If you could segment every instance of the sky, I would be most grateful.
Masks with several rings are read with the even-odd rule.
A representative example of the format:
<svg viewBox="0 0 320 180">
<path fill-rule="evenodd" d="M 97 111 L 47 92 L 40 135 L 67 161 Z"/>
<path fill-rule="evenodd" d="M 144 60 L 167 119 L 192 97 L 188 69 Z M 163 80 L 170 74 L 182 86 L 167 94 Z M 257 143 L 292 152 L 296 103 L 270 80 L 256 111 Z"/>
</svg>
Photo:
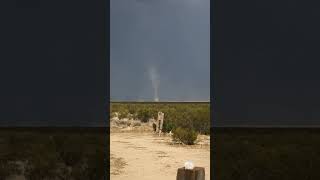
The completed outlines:
<svg viewBox="0 0 320 180">
<path fill-rule="evenodd" d="M 253 126 L 257 125 L 280 126 L 320 126 L 320 60 L 320 30 L 318 5 L 312 2 L 302 3 L 298 0 L 284 1 L 271 0 L 259 1 L 217 0 L 212 10 L 214 18 L 214 30 L 212 34 L 214 43 L 211 65 L 212 78 L 210 79 L 209 20 L 209 0 L 111 0 L 110 25 L 110 91 L 112 100 L 153 100 L 156 94 L 160 100 L 175 100 L 179 101 L 208 100 L 210 92 L 210 80 L 213 82 L 213 126 Z M 26 4 L 21 1 L 13 1 L 1 11 L 3 25 L 0 31 L 1 44 L 4 50 L 0 55 L 0 76 L 1 80 L 0 99 L 0 125 L 48 126 L 53 125 L 91 126 L 104 124 L 106 95 L 109 90 L 106 72 L 108 63 L 106 59 L 105 42 L 109 29 L 103 0 L 89 2 L 85 0 L 62 1 L 42 1 L 34 0 L 32 4 Z"/>
<path fill-rule="evenodd" d="M 169 100 L 182 101 L 202 101 L 210 99 L 210 0 L 111 0 L 110 7 L 110 86 L 111 100 L 154 100 L 157 98 L 161 101 Z"/>
<path fill-rule="evenodd" d="M 214 42 L 215 40 L 213 72 L 215 104 L 214 109 L 214 125 L 219 126 L 320 126 L 320 85 L 319 81 L 320 73 L 319 69 L 320 65 L 319 58 L 320 26 L 317 22 L 320 16 L 320 11 L 317 10 L 318 2 L 304 2 L 296 0 L 288 1 L 281 1 L 273 0 L 259 1 L 217 0 L 213 11 L 215 19 L 214 30 Z"/>
<path fill-rule="evenodd" d="M 46 0 L 33 0 L 27 2 L 23 1 L 11 1 L 6 4 L 1 11 L 2 23 L 0 34 L 1 41 L 0 46 L 3 50 L 0 54 L 0 100 L 0 126 L 105 126 L 105 96 L 108 89 L 106 71 L 107 62 L 105 58 L 105 43 L 106 23 L 104 0 L 91 1 L 81 0 L 58 0 L 54 1 Z"/>
</svg>

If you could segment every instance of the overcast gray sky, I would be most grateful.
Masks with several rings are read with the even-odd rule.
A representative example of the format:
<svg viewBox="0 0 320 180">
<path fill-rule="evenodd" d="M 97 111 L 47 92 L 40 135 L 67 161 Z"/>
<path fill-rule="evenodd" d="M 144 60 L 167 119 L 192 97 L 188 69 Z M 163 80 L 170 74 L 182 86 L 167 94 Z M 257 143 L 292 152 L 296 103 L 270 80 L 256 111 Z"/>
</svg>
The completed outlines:
<svg viewBox="0 0 320 180">
<path fill-rule="evenodd" d="M 183 101 L 202 100 L 209 100 L 210 96 L 210 17 L 210 0 L 111 0 L 111 19 L 110 23 L 111 37 L 111 45 L 110 63 L 111 71 L 110 76 L 111 100 L 152 100 L 157 96 L 160 100 L 179 100 Z"/>
</svg>

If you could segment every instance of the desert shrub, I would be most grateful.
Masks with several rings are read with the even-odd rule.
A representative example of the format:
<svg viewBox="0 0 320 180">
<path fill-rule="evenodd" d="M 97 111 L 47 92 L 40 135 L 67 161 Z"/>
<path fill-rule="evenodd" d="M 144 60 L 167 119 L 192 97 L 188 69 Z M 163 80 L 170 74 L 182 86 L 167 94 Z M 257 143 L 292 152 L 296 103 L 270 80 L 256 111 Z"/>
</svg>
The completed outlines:
<svg viewBox="0 0 320 180">
<path fill-rule="evenodd" d="M 77 166 L 75 166 L 72 172 L 72 175 L 75 179 L 80 180 L 102 180 L 106 170 L 104 162 L 104 153 L 103 149 L 96 149 L 95 153 L 87 154 L 82 163 L 77 164 Z"/>
<path fill-rule="evenodd" d="M 102 180 L 104 175 L 105 175 L 105 170 L 106 172 L 104 161 L 104 150 L 102 149 L 98 149 L 100 150 L 96 150 L 95 153 L 90 156 L 89 157 L 87 161 L 88 167 L 87 169 L 88 173 L 88 179 L 91 180 Z"/>
<path fill-rule="evenodd" d="M 140 126 L 141 126 L 141 122 L 137 121 L 133 121 L 132 124 L 133 127 Z"/>
<path fill-rule="evenodd" d="M 72 179 L 72 173 L 71 175 L 72 169 L 67 167 L 68 166 L 63 166 L 59 168 L 59 172 L 57 174 L 58 179 L 61 180 L 68 180 Z"/>
<path fill-rule="evenodd" d="M 5 159 L 0 159 L 0 180 L 4 180 L 10 176 L 10 175 L 21 174 L 21 170 L 18 166 L 18 165 Z"/>
<path fill-rule="evenodd" d="M 241 180 L 258 179 L 264 180 L 273 179 L 288 179 L 292 180 L 305 179 L 320 179 L 320 174 L 317 172 L 320 167 L 320 155 L 319 130 L 314 130 L 318 132 L 313 132 L 309 129 L 276 129 L 258 129 L 251 128 L 245 129 L 240 128 L 228 129 L 215 129 L 214 141 L 213 156 L 216 157 L 214 163 L 218 164 L 216 172 L 216 177 L 220 179 L 230 180 L 237 179 Z"/>
<path fill-rule="evenodd" d="M 24 174 L 28 180 L 37 180 L 50 179 L 54 179 L 57 177 L 58 159 L 56 155 L 52 152 L 49 152 L 49 150 L 42 150 L 36 151 L 38 150 L 33 150 L 34 154 L 26 161 L 25 171 Z"/>
<path fill-rule="evenodd" d="M 181 127 L 185 129 L 191 129 L 197 131 L 198 131 L 198 130 L 194 128 L 194 120 L 195 118 L 193 117 L 197 115 L 192 112 L 192 109 L 185 109 L 187 108 L 179 110 L 180 114 L 177 118 L 176 123 L 177 127 Z"/>
<path fill-rule="evenodd" d="M 33 142 L 27 150 L 28 155 L 25 160 L 25 170 L 24 174 L 27 180 L 53 179 L 56 178 L 57 174 L 57 170 L 59 162 L 59 156 L 56 150 L 56 145 L 53 137 L 46 135 L 48 134 L 43 134 L 43 135 L 39 137 L 33 136 Z"/>
<path fill-rule="evenodd" d="M 176 128 L 174 122 L 172 121 L 164 121 L 163 126 L 163 132 L 167 133 L 175 129 Z"/>
<path fill-rule="evenodd" d="M 134 119 L 134 115 L 129 113 L 127 116 L 128 119 Z"/>
<path fill-rule="evenodd" d="M 128 117 L 129 113 L 129 111 L 125 109 L 123 109 L 123 110 L 119 112 L 119 119 L 123 119 Z"/>
<path fill-rule="evenodd" d="M 137 118 L 138 120 L 138 115 L 139 114 L 136 113 L 132 114 L 132 118 L 136 120 Z"/>
<path fill-rule="evenodd" d="M 194 113 L 195 115 L 193 117 L 193 123 L 194 129 L 198 131 L 201 134 L 209 135 L 210 133 L 210 109 L 208 108 L 197 108 Z"/>
<path fill-rule="evenodd" d="M 80 138 L 76 138 L 73 136 L 65 137 L 67 136 L 55 136 L 53 139 L 55 145 L 55 149 L 57 153 L 60 160 L 67 166 L 75 166 L 81 159 L 83 155 L 83 146 Z M 85 138 L 88 139 L 90 138 Z"/>
<path fill-rule="evenodd" d="M 151 113 L 150 109 L 146 109 L 148 108 L 144 109 L 139 109 L 138 112 L 138 116 L 137 114 L 138 119 L 139 119 L 143 122 L 148 122 L 149 120 L 152 116 L 152 111 Z"/>
<path fill-rule="evenodd" d="M 115 122 L 119 125 L 128 125 L 128 120 L 126 119 L 119 119 L 121 120 Z"/>
<path fill-rule="evenodd" d="M 164 104 L 132 103 L 128 104 L 120 103 L 111 103 L 111 112 L 125 112 L 126 115 L 122 115 L 127 118 L 128 114 L 133 114 L 133 118 L 141 120 L 143 122 L 148 122 L 150 118 L 156 118 L 159 110 L 165 113 L 163 129 L 164 132 L 168 132 L 178 127 L 192 129 L 198 133 L 203 134 L 210 134 L 210 107 L 209 103 L 204 104 L 192 103 Z"/>
<path fill-rule="evenodd" d="M 66 150 L 61 153 L 61 157 L 64 163 L 68 166 L 73 166 L 77 164 L 81 159 L 82 157 L 82 153 L 81 151 L 73 150 Z"/>
<path fill-rule="evenodd" d="M 187 129 L 179 127 L 175 129 L 173 133 L 174 133 L 173 135 L 173 139 L 177 141 L 179 141 L 185 144 L 189 145 L 193 145 L 197 138 L 197 134 L 194 130 L 190 129 Z"/>
<path fill-rule="evenodd" d="M 137 111 L 137 109 L 135 105 L 128 105 L 127 108 L 128 108 L 128 112 L 131 114 L 135 114 Z"/>
<path fill-rule="evenodd" d="M 113 118 L 118 116 L 118 113 L 116 112 L 111 112 L 113 113 L 109 113 L 111 114 L 110 118 Z"/>
<path fill-rule="evenodd" d="M 6 158 L 11 161 L 17 161 L 23 159 L 23 157 L 27 156 L 27 155 L 25 151 L 21 151 L 21 149 L 27 149 L 28 144 L 28 140 L 23 138 L 23 137 L 12 134 L 7 138 L 7 148 L 9 148 L 5 151 L 2 151 L 7 153 Z"/>
<path fill-rule="evenodd" d="M 87 131 L 87 129 L 71 129 L 67 131 L 63 129 L 59 129 L 50 132 L 51 129 L 41 129 L 41 128 L 36 131 L 26 129 L 20 130 L 4 130 L 0 131 L 0 180 L 3 180 L 12 175 L 16 175 L 23 174 L 27 180 L 76 180 L 88 180 L 92 179 L 99 180 L 102 175 L 102 170 L 105 170 L 105 166 L 102 164 L 105 145 L 105 133 L 100 130 L 96 131 Z M 79 172 L 80 176 L 74 176 L 74 170 Z M 21 162 L 24 164 L 24 171 L 22 172 Z M 96 149 L 100 149 L 97 153 Z"/>
</svg>

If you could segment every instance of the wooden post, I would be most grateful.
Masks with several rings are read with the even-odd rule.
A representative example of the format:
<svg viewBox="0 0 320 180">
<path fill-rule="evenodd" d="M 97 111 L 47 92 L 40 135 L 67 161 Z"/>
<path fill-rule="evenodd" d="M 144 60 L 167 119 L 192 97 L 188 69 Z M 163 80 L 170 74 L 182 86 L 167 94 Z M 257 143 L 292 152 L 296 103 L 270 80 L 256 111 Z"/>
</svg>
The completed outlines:
<svg viewBox="0 0 320 180">
<path fill-rule="evenodd" d="M 178 169 L 177 174 L 176 180 L 205 180 L 205 169 L 202 167 L 196 167 L 191 170 L 186 169 L 183 167 Z"/>
</svg>

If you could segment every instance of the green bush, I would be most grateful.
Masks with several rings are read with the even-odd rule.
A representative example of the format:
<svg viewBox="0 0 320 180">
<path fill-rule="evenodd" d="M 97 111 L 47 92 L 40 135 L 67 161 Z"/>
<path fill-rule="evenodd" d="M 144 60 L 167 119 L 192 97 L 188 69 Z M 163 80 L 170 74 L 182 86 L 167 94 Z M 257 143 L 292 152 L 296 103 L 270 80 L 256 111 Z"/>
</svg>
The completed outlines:
<svg viewBox="0 0 320 180">
<path fill-rule="evenodd" d="M 171 131 L 172 131 L 176 128 L 174 122 L 172 121 L 164 121 L 163 126 L 163 130 L 162 128 L 163 132 L 168 133 Z"/>
<path fill-rule="evenodd" d="M 186 129 L 178 127 L 178 128 L 174 130 L 173 139 L 177 141 L 179 141 L 185 144 L 189 145 L 193 145 L 195 141 L 197 138 L 197 134 L 194 130 L 190 129 Z"/>
<path fill-rule="evenodd" d="M 124 114 L 130 113 L 134 115 L 134 119 L 138 119 L 143 122 L 147 122 L 151 118 L 156 118 L 159 110 L 165 113 L 163 128 L 163 132 L 168 132 L 172 131 L 177 127 L 192 129 L 198 133 L 203 134 L 210 135 L 210 104 L 208 103 L 201 104 L 197 103 L 176 103 L 172 104 L 168 103 L 169 104 L 155 103 L 132 103 L 128 104 L 122 103 L 111 103 L 110 109 L 111 113 L 116 112 L 127 112 Z"/>
<path fill-rule="evenodd" d="M 123 110 L 119 112 L 119 119 L 121 119 L 128 118 L 129 112 L 128 110 L 124 109 Z"/>
<path fill-rule="evenodd" d="M 138 116 L 137 114 L 138 119 L 139 119 L 143 122 L 148 122 L 151 117 L 152 119 L 153 115 L 152 110 L 147 108 L 143 109 L 139 109 L 138 112 Z"/>
<path fill-rule="evenodd" d="M 193 120 L 193 124 L 194 128 L 195 129 L 201 134 L 210 135 L 210 109 L 208 108 L 197 108 L 193 114 L 194 114 Z"/>
</svg>

